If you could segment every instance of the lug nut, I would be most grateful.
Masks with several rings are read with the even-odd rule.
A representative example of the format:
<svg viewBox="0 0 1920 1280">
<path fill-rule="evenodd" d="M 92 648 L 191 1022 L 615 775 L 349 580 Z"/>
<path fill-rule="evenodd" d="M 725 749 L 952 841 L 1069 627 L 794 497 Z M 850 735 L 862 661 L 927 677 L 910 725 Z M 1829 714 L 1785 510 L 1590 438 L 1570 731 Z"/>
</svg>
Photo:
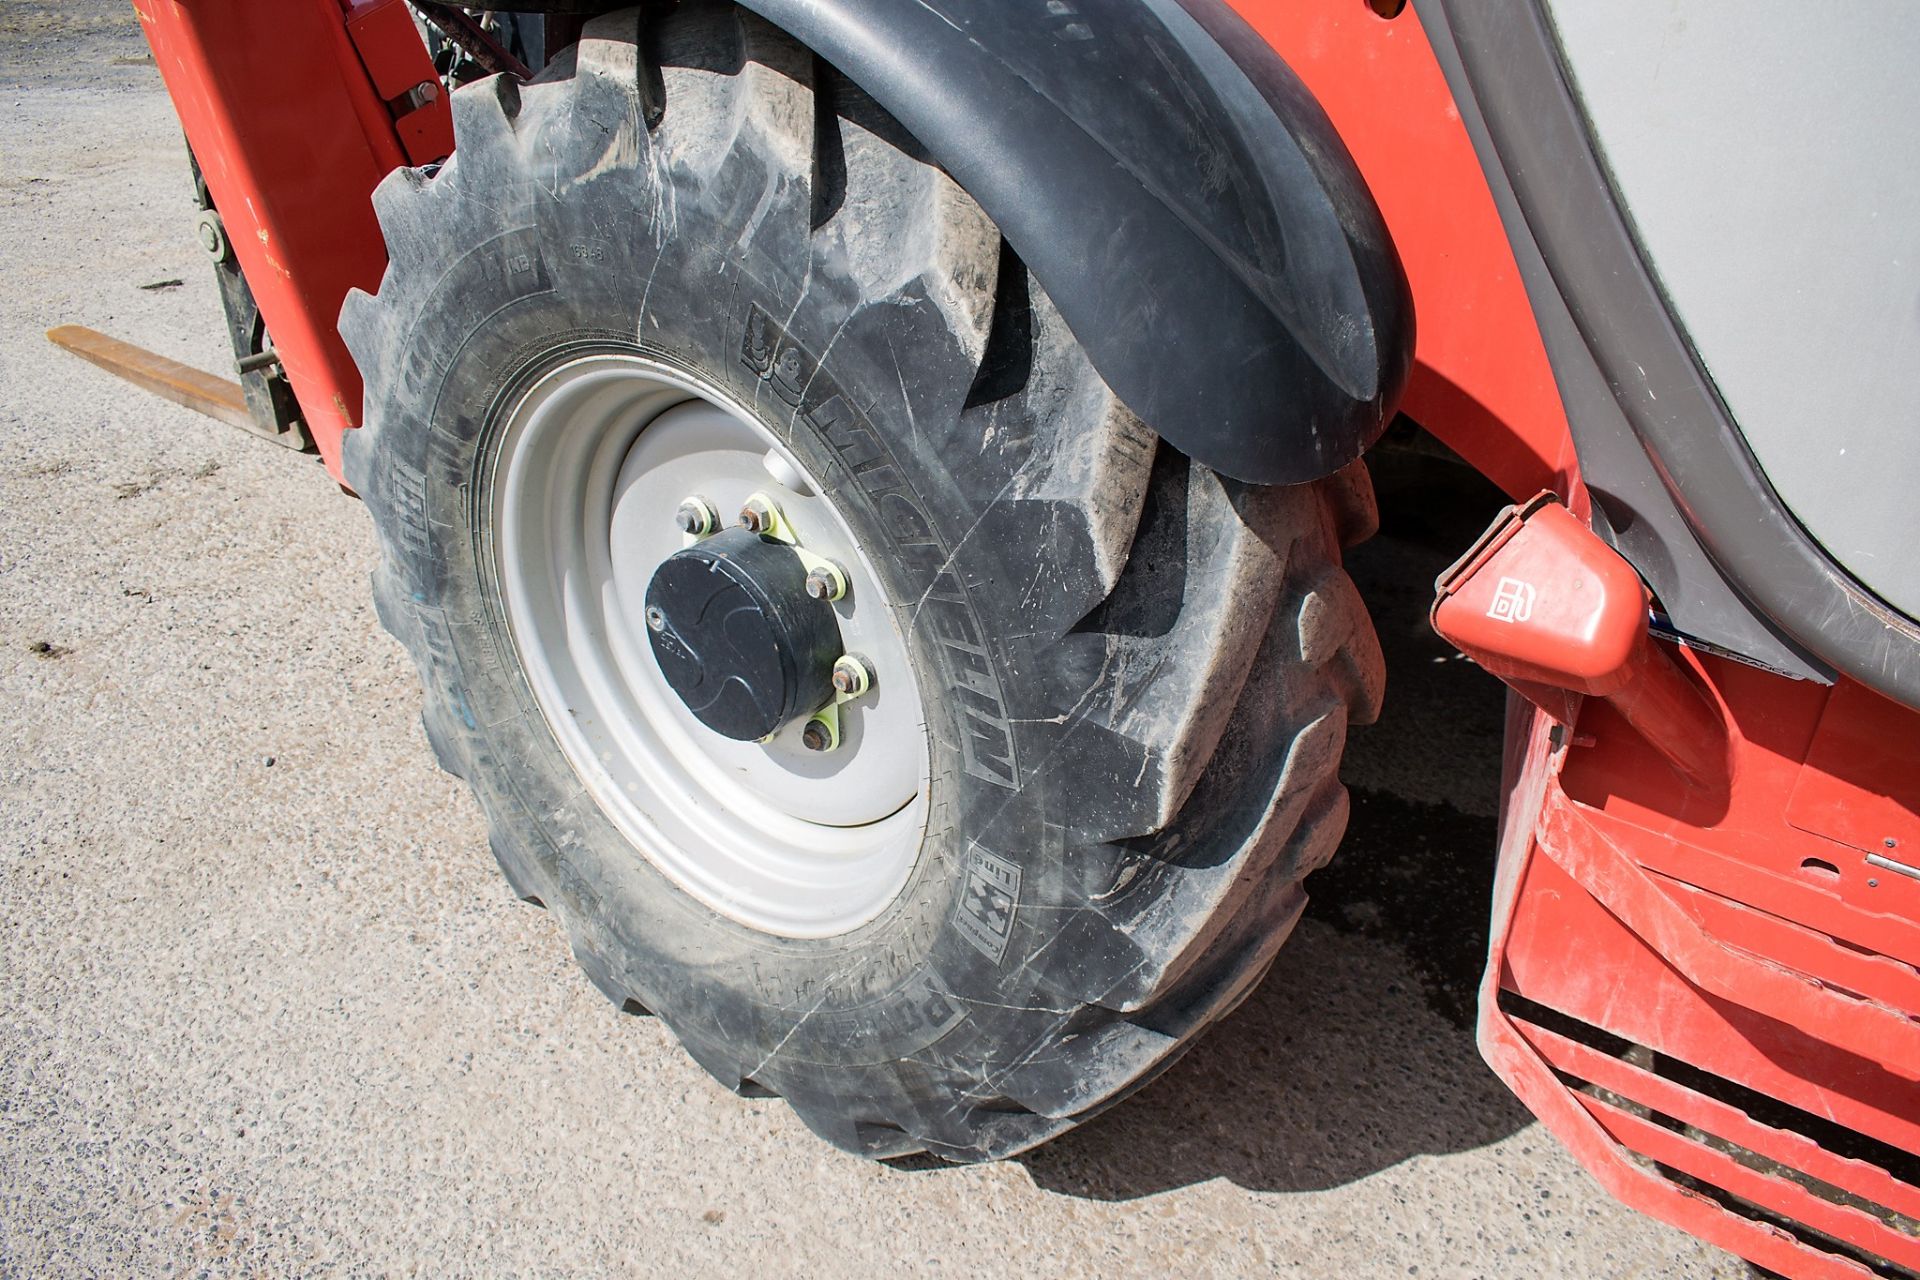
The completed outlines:
<svg viewBox="0 0 1920 1280">
<path fill-rule="evenodd" d="M 802 743 L 809 751 L 822 752 L 830 750 L 833 745 L 833 736 L 829 728 L 821 720 L 809 720 L 802 730 Z"/>
<path fill-rule="evenodd" d="M 682 501 L 675 514 L 675 523 L 682 532 L 693 537 L 704 537 L 714 532 L 718 524 L 718 516 L 714 509 L 704 498 L 694 496 Z"/>
<path fill-rule="evenodd" d="M 765 535 L 770 532 L 774 526 L 774 510 L 770 502 L 757 496 L 748 501 L 742 508 L 739 517 L 740 523 L 752 533 Z"/>
<path fill-rule="evenodd" d="M 868 691 L 873 681 L 871 670 L 863 660 L 853 655 L 844 655 L 836 661 L 832 670 L 832 683 L 837 693 L 851 697 L 856 697 Z"/>
<path fill-rule="evenodd" d="M 845 574 L 837 565 L 828 562 L 814 566 L 805 578 L 805 590 L 810 597 L 818 600 L 833 601 L 841 599 L 846 593 L 847 586 Z"/>
<path fill-rule="evenodd" d="M 663 632 L 666 626 L 666 618 L 662 610 L 657 606 L 648 606 L 645 611 L 645 617 L 648 628 L 655 632 Z"/>
</svg>

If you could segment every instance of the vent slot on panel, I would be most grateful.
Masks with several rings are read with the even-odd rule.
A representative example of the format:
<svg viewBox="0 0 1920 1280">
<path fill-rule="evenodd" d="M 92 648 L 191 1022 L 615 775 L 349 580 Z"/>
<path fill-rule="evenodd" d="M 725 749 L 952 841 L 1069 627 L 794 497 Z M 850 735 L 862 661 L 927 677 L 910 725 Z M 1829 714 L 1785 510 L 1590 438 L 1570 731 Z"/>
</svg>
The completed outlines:
<svg viewBox="0 0 1920 1280">
<path fill-rule="evenodd" d="M 1744 1218 L 1788 1231 L 1808 1247 L 1857 1263 L 1880 1276 L 1910 1278 L 1920 1275 L 1920 1155 L 1916 1155 L 1505 990 L 1499 1006 L 1587 1109 L 1646 1168 Z"/>
</svg>

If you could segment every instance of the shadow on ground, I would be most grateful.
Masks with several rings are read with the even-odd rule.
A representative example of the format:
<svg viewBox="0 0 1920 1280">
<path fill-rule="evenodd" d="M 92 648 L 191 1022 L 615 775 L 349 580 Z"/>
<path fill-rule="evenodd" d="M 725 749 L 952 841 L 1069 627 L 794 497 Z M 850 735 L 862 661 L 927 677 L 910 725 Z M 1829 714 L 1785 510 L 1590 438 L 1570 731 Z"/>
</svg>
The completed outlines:
<svg viewBox="0 0 1920 1280">
<path fill-rule="evenodd" d="M 1503 701 L 1502 687 L 1458 658 L 1425 624 L 1433 579 L 1485 526 L 1504 499 L 1469 473 L 1434 458 L 1402 454 L 1375 465 L 1383 512 L 1382 535 L 1353 554 L 1350 565 L 1373 612 L 1389 664 L 1388 709 L 1380 725 L 1353 733 L 1345 774 L 1355 800 L 1348 835 L 1334 864 L 1308 881 L 1314 904 L 1267 979 L 1241 1008 L 1139 1097 L 1022 1159 L 1037 1184 L 1055 1192 L 1103 1200 L 1124 1200 L 1218 1178 L 1259 1191 L 1318 1191 L 1354 1181 L 1418 1155 L 1465 1151 L 1498 1141 L 1530 1122 L 1530 1115 L 1479 1060 L 1472 1033 L 1474 1000 L 1487 945 Z"/>
</svg>

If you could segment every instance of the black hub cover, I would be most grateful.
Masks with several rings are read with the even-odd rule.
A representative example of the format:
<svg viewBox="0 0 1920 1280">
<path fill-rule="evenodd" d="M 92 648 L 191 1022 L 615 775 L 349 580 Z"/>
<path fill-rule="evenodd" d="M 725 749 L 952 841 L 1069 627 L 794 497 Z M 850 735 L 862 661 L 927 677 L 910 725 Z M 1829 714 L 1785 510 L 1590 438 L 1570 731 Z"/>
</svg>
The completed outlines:
<svg viewBox="0 0 1920 1280">
<path fill-rule="evenodd" d="M 730 739 L 755 741 L 826 704 L 834 694 L 830 673 L 843 645 L 831 604 L 805 594 L 806 566 L 791 547 L 736 526 L 686 548 L 665 559 L 649 584 L 646 597 L 648 631 L 653 653 L 669 685 L 701 723 Z"/>
</svg>

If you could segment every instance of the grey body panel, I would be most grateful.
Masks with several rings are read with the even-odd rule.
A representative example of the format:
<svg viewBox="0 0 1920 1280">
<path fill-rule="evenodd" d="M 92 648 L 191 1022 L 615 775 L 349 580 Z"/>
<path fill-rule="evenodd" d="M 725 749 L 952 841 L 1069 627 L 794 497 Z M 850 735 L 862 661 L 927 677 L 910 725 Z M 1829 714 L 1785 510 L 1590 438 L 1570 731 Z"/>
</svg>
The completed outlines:
<svg viewBox="0 0 1920 1280">
<path fill-rule="evenodd" d="M 1736 0 L 1610 0 L 1600 3 L 1547 0 L 1568 73 L 1650 268 L 1774 491 L 1830 554 L 1879 597 L 1911 616 L 1920 616 L 1920 513 L 1911 496 L 1920 489 L 1920 73 L 1920 7 L 1892 0 L 1759 7 Z"/>
</svg>

